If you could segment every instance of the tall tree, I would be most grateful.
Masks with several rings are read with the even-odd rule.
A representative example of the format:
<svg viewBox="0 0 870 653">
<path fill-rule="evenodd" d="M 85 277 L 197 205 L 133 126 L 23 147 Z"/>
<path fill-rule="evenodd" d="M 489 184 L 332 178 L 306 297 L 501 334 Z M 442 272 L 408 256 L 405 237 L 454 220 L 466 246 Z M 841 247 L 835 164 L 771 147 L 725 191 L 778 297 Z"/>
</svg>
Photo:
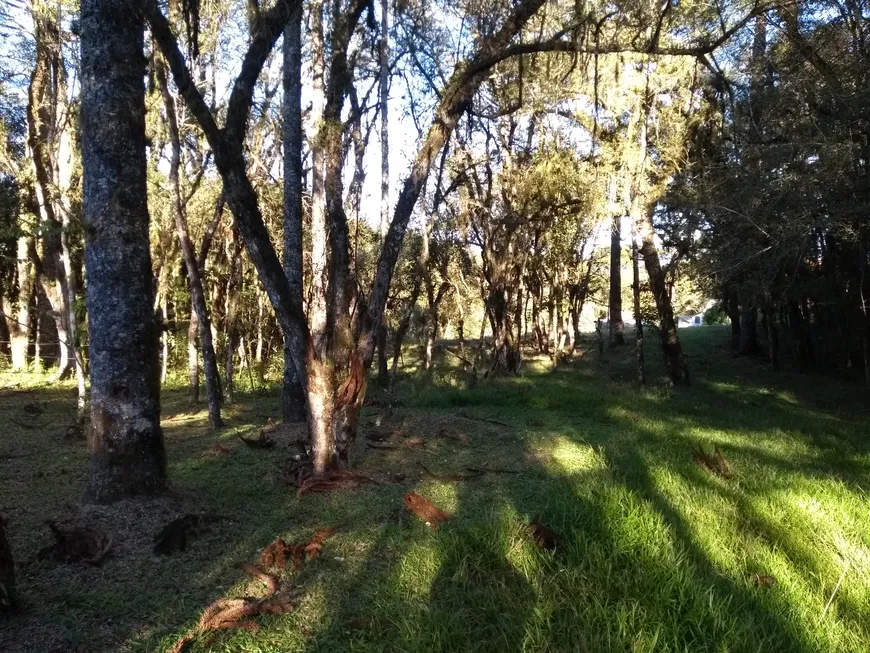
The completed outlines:
<svg viewBox="0 0 870 653">
<path fill-rule="evenodd" d="M 291 15 L 284 31 L 283 54 L 283 88 L 284 94 L 283 117 L 284 173 L 284 202 L 283 225 L 284 251 L 283 267 L 291 292 L 301 307 L 303 291 L 303 248 L 302 185 L 303 181 L 302 158 L 302 143 L 303 139 L 301 97 L 302 88 L 301 77 L 302 51 L 302 6 L 300 2 L 291 9 Z M 285 338 L 282 408 L 283 418 L 289 421 L 305 420 L 306 410 L 304 385 L 294 364 L 294 360 L 304 360 L 306 353 L 303 349 L 292 350 L 292 340 Z"/>
<path fill-rule="evenodd" d="M 622 317 L 622 282 L 621 269 L 622 265 L 621 256 L 622 251 L 621 240 L 621 216 L 615 214 L 612 219 L 611 230 L 610 257 L 609 315 L 609 343 L 610 347 L 625 345 L 624 332 L 624 325 Z"/>
<path fill-rule="evenodd" d="M 83 0 L 81 7 L 82 104 L 81 123 L 83 179 L 83 220 L 85 228 L 90 350 L 91 416 L 89 436 L 90 474 L 86 500 L 105 504 L 129 496 L 161 492 L 165 486 L 165 452 L 160 422 L 158 336 L 153 310 L 153 292 L 146 182 L 144 24 L 139 2 L 132 0 Z"/>
</svg>

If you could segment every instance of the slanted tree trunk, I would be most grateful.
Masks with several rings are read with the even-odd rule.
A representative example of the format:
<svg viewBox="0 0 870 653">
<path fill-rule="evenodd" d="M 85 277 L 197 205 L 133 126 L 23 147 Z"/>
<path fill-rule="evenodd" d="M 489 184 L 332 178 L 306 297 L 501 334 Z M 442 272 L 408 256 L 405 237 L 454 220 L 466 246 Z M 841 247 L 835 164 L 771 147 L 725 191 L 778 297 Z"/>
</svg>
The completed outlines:
<svg viewBox="0 0 870 653">
<path fill-rule="evenodd" d="M 653 239 L 653 228 L 651 218 L 647 213 L 641 233 L 640 253 L 643 257 L 651 289 L 654 296 L 659 317 L 661 341 L 669 377 L 675 385 L 689 385 L 689 371 L 683 355 L 672 307 L 667 291 L 665 276 L 660 264 L 658 252 Z"/>
<path fill-rule="evenodd" d="M 622 316 L 622 292 L 621 269 L 621 216 L 614 215 L 612 219 L 611 231 L 610 262 L 609 309 L 609 347 L 625 345 L 624 332 L 624 326 Z"/>
<path fill-rule="evenodd" d="M 81 64 L 82 68 L 81 121 L 83 184 L 83 218 L 85 233 L 90 352 L 91 416 L 89 435 L 90 475 L 85 497 L 89 502 L 108 503 L 127 497 L 162 492 L 166 483 L 166 459 L 160 422 L 158 337 L 154 316 L 146 181 L 144 25 L 139 3 L 132 0 L 83 0 L 81 4 Z"/>
<path fill-rule="evenodd" d="M 233 242 L 227 291 L 225 329 L 226 336 L 225 367 L 225 381 L 224 386 L 225 400 L 227 404 L 232 404 L 234 400 L 234 361 L 239 342 L 239 332 L 237 315 L 242 276 L 242 244 L 234 228 L 231 232 Z"/>
<path fill-rule="evenodd" d="M 352 439 L 365 391 L 365 373 L 374 355 L 376 335 L 381 324 L 392 277 L 410 217 L 434 161 L 458 121 L 470 105 L 473 96 L 516 35 L 543 4 L 543 0 L 525 0 L 513 8 L 500 28 L 478 44 L 475 54 L 463 65 L 458 66 L 443 90 L 431 125 L 404 184 L 380 253 L 365 310 L 352 331 L 348 311 L 351 286 L 348 282 L 347 226 L 342 204 L 340 127 L 346 86 L 352 78 L 347 59 L 347 47 L 367 3 L 355 4 L 351 13 L 333 15 L 334 32 L 331 41 L 330 86 L 319 135 L 313 142 L 326 156 L 313 156 L 313 182 L 323 175 L 329 220 L 329 232 L 317 218 L 323 202 L 315 182 L 312 187 L 312 259 L 318 262 L 318 249 L 325 255 L 324 232 L 329 234 L 329 258 L 328 293 L 322 292 L 325 270 L 314 269 L 309 330 L 300 305 L 294 299 L 266 229 L 252 185 L 246 173 L 242 146 L 254 83 L 289 16 L 290 0 L 278 0 L 272 8 L 262 11 L 227 107 L 226 126 L 221 130 L 192 80 L 168 23 L 155 2 L 145 5 L 153 36 L 170 63 L 179 88 L 208 139 L 232 209 L 249 254 L 268 293 L 283 333 L 306 348 L 307 369 L 296 362 L 300 375 L 307 375 L 309 428 L 312 434 L 315 472 L 320 472 L 334 464 L 347 464 L 347 443 Z M 319 52 L 322 48 L 322 19 L 319 2 L 313 6 L 312 39 L 314 116 L 318 115 Z M 328 300 L 330 324 L 329 338 L 324 340 L 327 312 L 319 308 L 321 297 Z"/>
<path fill-rule="evenodd" d="M 196 404 L 199 396 L 198 358 L 196 354 L 196 336 L 198 332 L 201 345 L 210 425 L 213 430 L 224 425 L 220 414 L 221 396 L 220 381 L 209 314 L 197 255 L 189 235 L 186 217 L 181 195 L 179 170 L 181 162 L 181 145 L 179 127 L 175 105 L 175 99 L 169 90 L 164 66 L 162 61 L 156 65 L 156 75 L 162 95 L 167 118 L 171 155 L 168 178 L 170 186 L 170 206 L 187 275 L 191 299 L 191 319 L 188 344 L 191 388 L 191 403 Z"/>
</svg>

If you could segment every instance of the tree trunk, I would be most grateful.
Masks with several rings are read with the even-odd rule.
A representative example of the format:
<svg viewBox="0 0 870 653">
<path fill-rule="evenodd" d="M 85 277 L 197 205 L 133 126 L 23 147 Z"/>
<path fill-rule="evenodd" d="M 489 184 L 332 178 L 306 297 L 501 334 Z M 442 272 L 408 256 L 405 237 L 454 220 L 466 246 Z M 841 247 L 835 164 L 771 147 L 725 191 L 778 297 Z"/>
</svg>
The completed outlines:
<svg viewBox="0 0 870 653">
<path fill-rule="evenodd" d="M 737 292 L 731 288 L 726 291 L 725 306 L 731 325 L 731 348 L 735 351 L 739 350 L 741 339 L 740 317 L 739 302 Z"/>
<path fill-rule="evenodd" d="M 622 293 L 621 270 L 621 217 L 614 215 L 612 219 L 611 231 L 610 262 L 609 309 L 609 347 L 625 345 L 624 332 L 624 326 L 622 318 Z"/>
<path fill-rule="evenodd" d="M 160 382 L 162 386 L 166 382 L 169 366 L 169 332 L 167 328 L 169 323 L 168 302 L 168 292 L 164 291 L 161 297 L 161 309 L 162 321 L 161 338 L 162 344 L 161 365 Z"/>
<path fill-rule="evenodd" d="M 166 460 L 160 421 L 158 339 L 153 310 L 153 294 L 147 202 L 144 82 L 145 77 L 144 28 L 139 3 L 129 0 L 83 0 L 81 4 L 81 64 L 82 68 L 81 121 L 83 184 L 83 218 L 86 240 L 87 298 L 90 344 L 91 415 L 88 443 L 90 458 L 90 476 L 85 500 L 104 504 L 140 494 L 154 494 L 164 490 L 166 482 Z"/>
<path fill-rule="evenodd" d="M 750 300 L 744 300 L 740 312 L 740 342 L 739 353 L 742 355 L 753 356 L 757 354 L 759 350 L 757 335 L 757 307 L 747 305 Z"/>
<path fill-rule="evenodd" d="M 640 385 L 645 385 L 644 339 L 643 324 L 641 311 L 640 296 L 639 253 L 637 241 L 632 232 L 632 257 L 633 279 L 632 287 L 633 301 L 633 307 L 635 322 L 636 346 L 636 368 L 638 381 Z"/>
<path fill-rule="evenodd" d="M 34 181 L 34 189 L 40 223 L 42 252 L 38 262 L 38 276 L 49 302 L 58 337 L 58 368 L 56 378 L 63 379 L 71 372 L 75 357 L 71 343 L 69 321 L 72 316 L 71 292 L 62 259 L 61 193 L 66 189 L 58 175 L 62 169 L 68 181 L 70 170 L 70 140 L 66 122 L 65 72 L 62 61 L 59 25 L 60 17 L 58 9 L 34 2 L 31 10 L 34 26 L 35 62 L 28 90 L 27 121 L 27 143 Z"/>
<path fill-rule="evenodd" d="M 226 334 L 225 369 L 225 381 L 224 386 L 225 400 L 227 404 L 232 404 L 234 400 L 234 361 L 239 339 L 239 333 L 237 313 L 242 276 L 242 244 L 234 228 L 232 234 L 233 243 L 227 292 L 225 330 Z"/>
<path fill-rule="evenodd" d="M 640 253 L 644 260 L 651 290 L 654 296 L 660 323 L 660 333 L 662 346 L 669 377 L 675 385 L 689 385 L 689 371 L 683 355 L 667 287 L 664 273 L 661 267 L 658 252 L 654 242 L 652 218 L 649 210 L 638 210 L 635 225 L 641 238 Z"/>
<path fill-rule="evenodd" d="M 31 319 L 30 304 L 34 289 L 33 268 L 29 253 L 31 245 L 29 236 L 23 235 L 18 238 L 17 247 L 17 270 L 18 286 L 17 309 L 15 313 L 9 312 L 13 317 L 8 320 L 12 366 L 12 371 L 25 371 L 28 366 L 29 334 L 31 326 Z"/>
<path fill-rule="evenodd" d="M 284 32 L 283 61 L 284 70 L 283 79 L 284 96 L 283 117 L 284 164 L 284 209 L 283 222 L 284 254 L 283 267 L 291 292 L 298 303 L 302 306 L 303 286 L 302 199 L 303 172 L 302 165 L 302 117 L 301 108 L 302 8 L 301 3 L 297 3 Z M 289 422 L 305 421 L 306 416 L 305 389 L 297 371 L 298 367 L 294 361 L 305 362 L 306 352 L 300 347 L 294 351 L 292 340 L 284 337 L 284 368 L 282 386 L 282 420 Z"/>
<path fill-rule="evenodd" d="M 0 617 L 7 615 L 15 610 L 17 606 L 16 587 L 14 569 L 14 562 L 6 533 L 6 527 L 7 523 L 4 516 L 0 514 Z"/>
<path fill-rule="evenodd" d="M 385 388 L 389 386 L 389 369 L 387 349 L 388 336 L 386 324 L 382 324 L 379 330 L 377 346 L 378 350 L 378 367 L 377 380 L 380 387 Z"/>
<path fill-rule="evenodd" d="M 385 235 L 389 220 L 390 207 L 389 202 L 389 115 L 388 106 L 389 84 L 389 0 L 381 0 L 380 8 L 381 18 L 381 37 L 379 47 L 379 104 L 381 123 L 380 139 L 381 145 L 381 184 L 379 233 L 382 239 Z"/>
<path fill-rule="evenodd" d="M 197 403 L 199 392 L 198 365 L 195 340 L 197 327 L 201 344 L 208 405 L 209 422 L 212 429 L 219 429 L 223 424 L 220 412 L 221 396 L 220 381 L 209 314 L 198 259 L 189 235 L 185 210 L 182 202 L 180 186 L 181 142 L 174 97 L 169 91 L 164 67 L 162 61 L 157 65 L 156 76 L 162 93 L 167 119 L 171 151 L 169 174 L 170 194 L 170 206 L 187 275 L 191 297 L 191 324 L 188 343 L 191 387 L 191 403 Z M 195 341 L 190 341 L 191 335 Z"/>
<path fill-rule="evenodd" d="M 194 406 L 198 405 L 199 401 L 200 381 L 199 383 L 199 352 L 197 344 L 198 320 L 197 314 L 191 301 L 187 340 L 188 366 L 189 390 L 189 405 Z"/>
<path fill-rule="evenodd" d="M 767 308 L 764 312 L 764 317 L 767 329 L 768 351 L 769 360 L 774 370 L 779 370 L 779 341 L 778 332 L 775 320 L 775 312 Z"/>
</svg>

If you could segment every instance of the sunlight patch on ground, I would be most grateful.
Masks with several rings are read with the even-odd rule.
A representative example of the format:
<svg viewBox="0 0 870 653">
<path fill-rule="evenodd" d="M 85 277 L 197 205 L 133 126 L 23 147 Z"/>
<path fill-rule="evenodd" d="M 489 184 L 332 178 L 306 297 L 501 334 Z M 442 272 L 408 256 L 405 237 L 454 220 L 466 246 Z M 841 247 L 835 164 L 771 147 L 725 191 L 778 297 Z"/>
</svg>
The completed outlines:
<svg viewBox="0 0 870 653">
<path fill-rule="evenodd" d="M 551 438 L 541 450 L 550 456 L 553 462 L 565 473 L 573 473 L 581 471 L 601 470 L 606 467 L 603 456 L 590 445 L 583 443 L 579 443 L 563 435 L 558 435 Z"/>
</svg>

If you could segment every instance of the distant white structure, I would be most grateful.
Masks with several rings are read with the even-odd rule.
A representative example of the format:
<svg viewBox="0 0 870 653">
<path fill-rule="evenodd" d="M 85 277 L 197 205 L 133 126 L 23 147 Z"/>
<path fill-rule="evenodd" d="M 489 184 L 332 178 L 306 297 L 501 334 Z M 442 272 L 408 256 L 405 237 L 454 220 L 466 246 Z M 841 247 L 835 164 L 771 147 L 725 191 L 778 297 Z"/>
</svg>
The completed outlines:
<svg viewBox="0 0 870 653">
<path fill-rule="evenodd" d="M 685 315 L 677 317 L 677 328 L 686 328 L 703 326 L 704 322 L 703 314 L 699 314 L 695 315 Z"/>
</svg>

